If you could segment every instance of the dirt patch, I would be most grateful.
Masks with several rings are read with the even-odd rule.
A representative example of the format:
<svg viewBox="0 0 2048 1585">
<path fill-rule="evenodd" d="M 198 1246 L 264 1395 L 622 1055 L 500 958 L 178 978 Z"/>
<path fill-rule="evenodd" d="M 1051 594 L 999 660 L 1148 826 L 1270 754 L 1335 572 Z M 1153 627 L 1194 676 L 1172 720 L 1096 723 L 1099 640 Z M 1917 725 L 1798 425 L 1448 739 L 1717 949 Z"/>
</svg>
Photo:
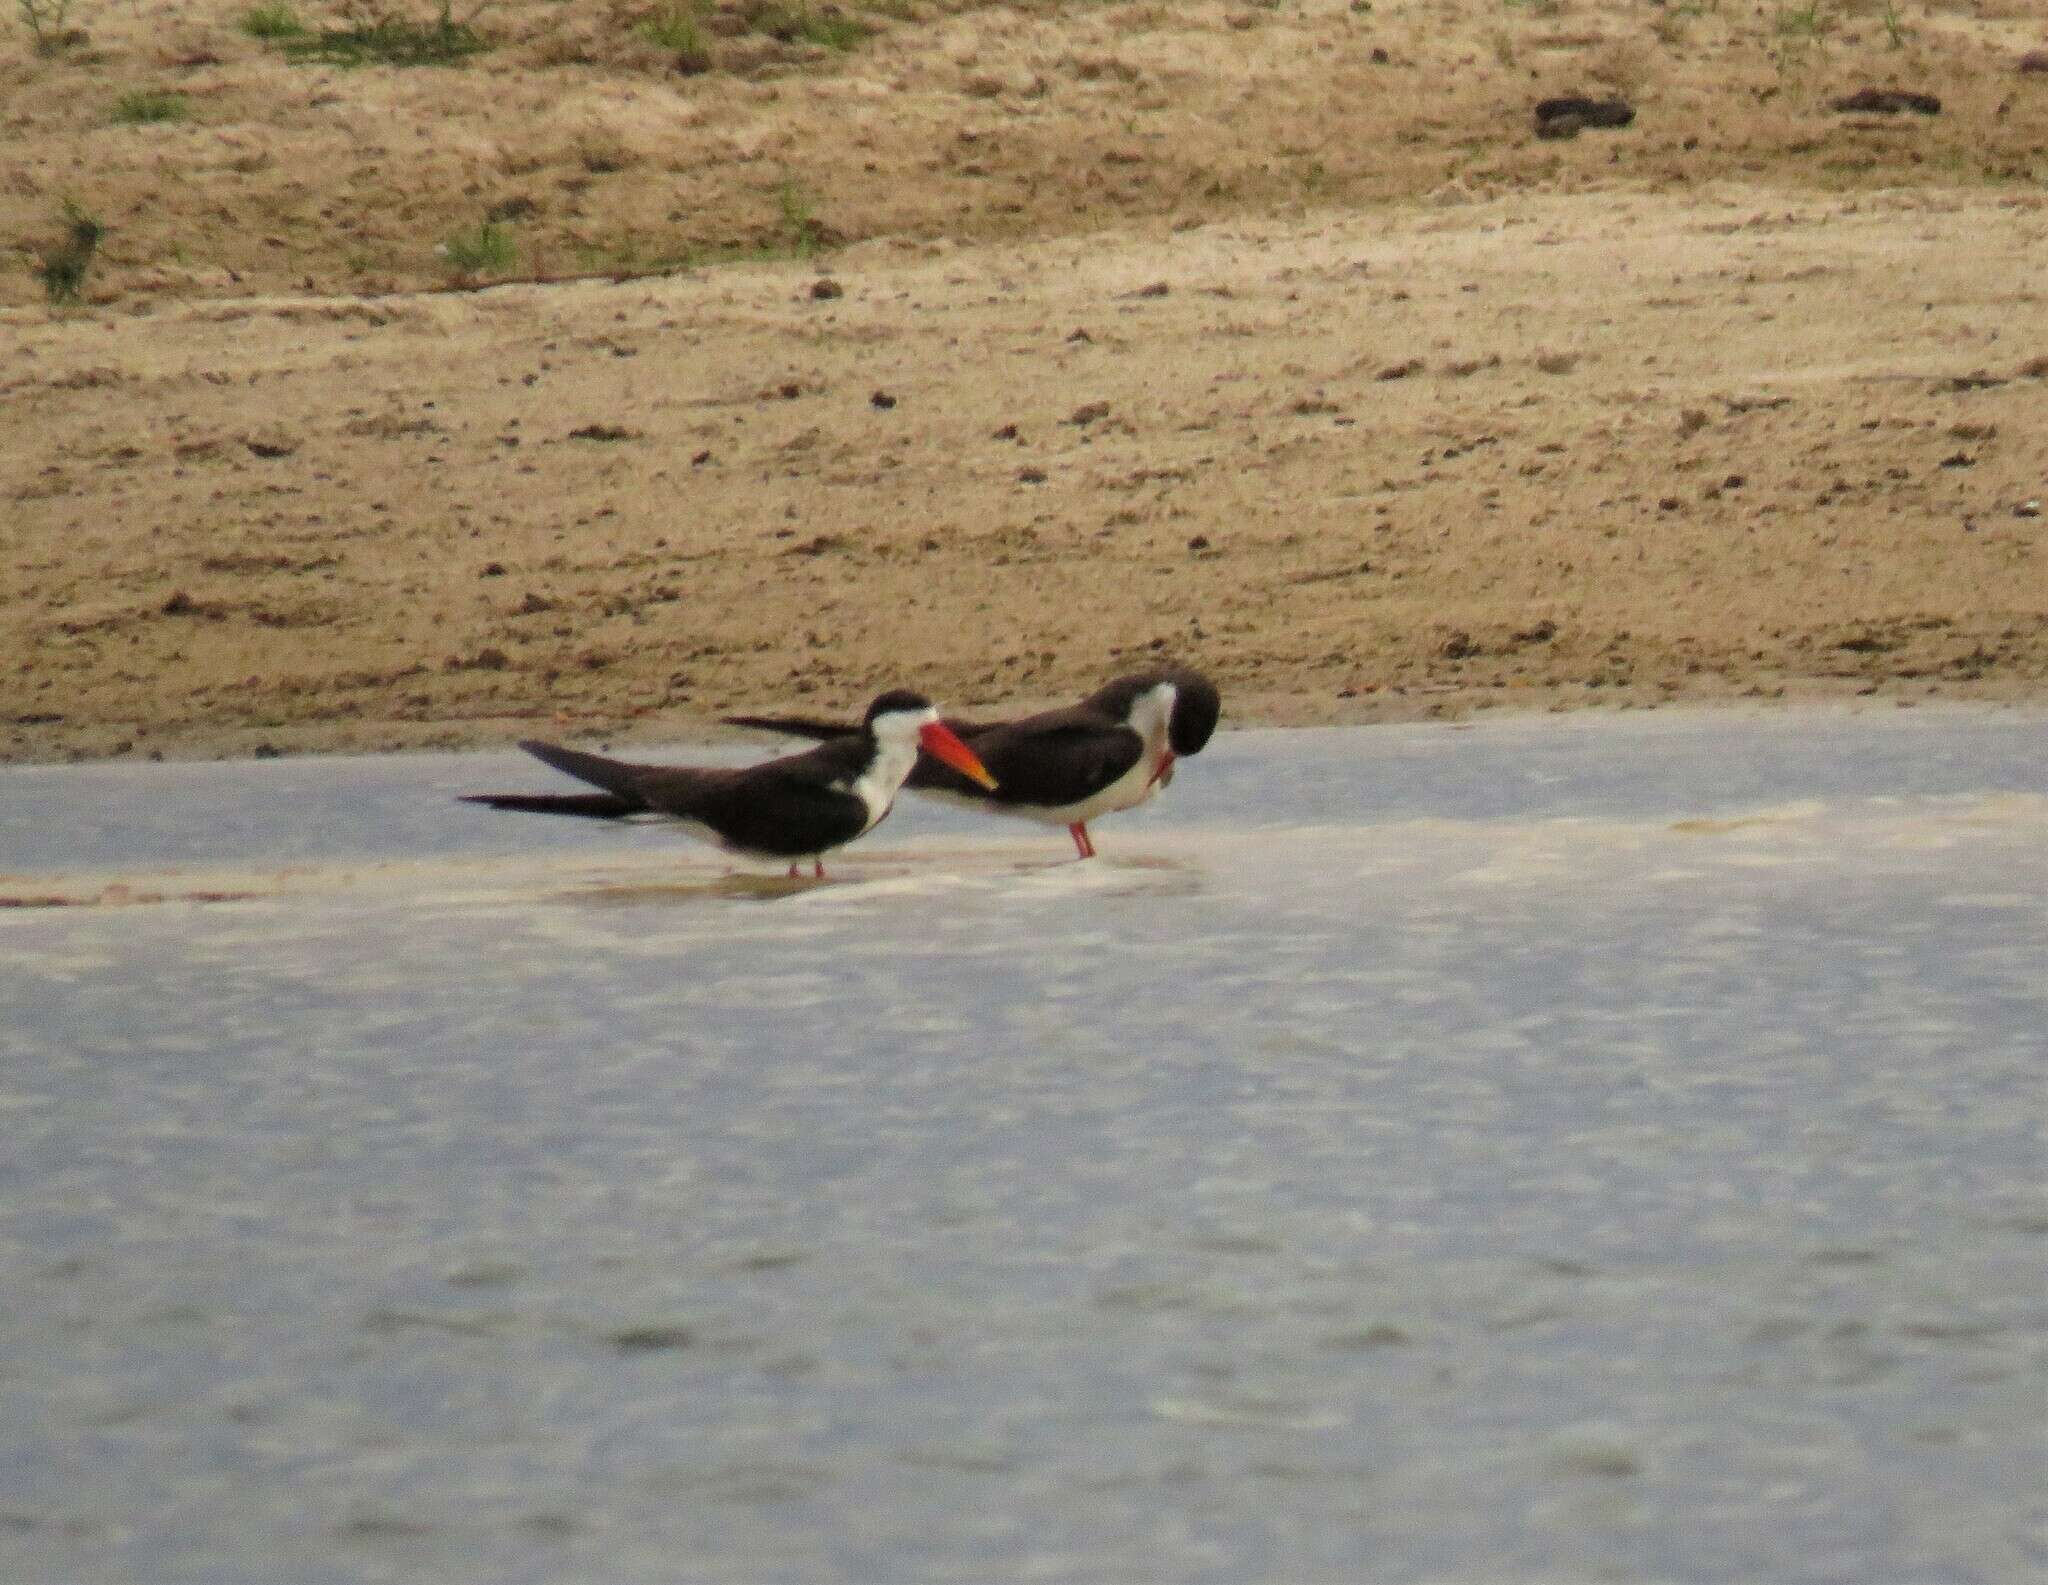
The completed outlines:
<svg viewBox="0 0 2048 1585">
<path fill-rule="evenodd" d="M 1684 189 L 1712 179 L 1850 190 L 1932 180 L 2037 192 L 2048 172 L 2048 91 L 2020 65 L 2044 37 L 2030 0 L 1915 5 L 1895 36 L 1880 0 L 1658 7 L 1545 0 L 1340 0 L 1231 4 L 848 5 L 676 0 L 565 6 L 546 0 L 504 0 L 475 14 L 485 51 L 440 68 L 293 62 L 287 51 L 353 17 L 431 18 L 425 2 L 306 9 L 296 39 L 249 35 L 250 4 L 131 5 L 77 0 L 70 14 L 85 39 L 44 56 L 16 29 L 0 67 L 10 177 L 0 188 L 0 237 L 25 267 L 0 271 L 0 303 L 36 300 L 31 264 L 70 198 L 107 228 L 87 298 L 129 309 L 148 297 L 426 289 L 454 281 L 642 271 L 882 237 L 996 240 L 1327 207 L 1633 186 Z M 1531 108 L 1559 95 L 1620 96 L 1639 112 L 1622 137 L 1540 139 Z M 1913 125 L 1837 115 L 1835 101 L 1869 87 L 1937 97 L 1943 113 Z M 154 104 L 167 119 L 125 120 Z M 683 53 L 709 69 L 677 71 Z"/>
<path fill-rule="evenodd" d="M 714 30 L 711 69 L 682 76 L 642 54 L 641 15 L 512 5 L 482 15 L 500 46 L 446 70 L 294 67 L 219 10 L 79 12 L 89 45 L 0 62 L 17 163 L 0 198 L 23 268 L 0 271 L 0 556 L 0 754 L 388 747 L 496 740 L 538 718 L 555 730 L 678 736 L 731 709 L 859 701 L 909 681 L 962 708 L 1071 696 L 1139 657 L 1174 654 L 1215 672 L 1236 720 L 1370 719 L 1488 707 L 1823 693 L 2038 695 L 2048 674 L 2041 498 L 2048 493 L 2046 78 L 2017 69 L 2041 32 L 2026 6 L 1920 7 L 1896 51 L 1874 5 L 1807 39 L 1760 5 L 1703 12 L 1378 1 L 1371 7 L 1057 7 L 892 14 L 850 50 Z M 611 273 L 758 250 L 759 261 L 450 292 L 449 233 L 490 224 L 515 234 L 514 274 Z M 66 196 L 107 228 L 79 309 L 51 310 L 30 267 Z M 1566 93 L 1628 100 L 1632 123 L 1539 140 L 1533 106 Z M 94 96 L 171 84 L 196 108 L 184 121 L 109 125 Z M 1844 116 L 1830 102 L 1871 84 L 1939 97 L 1939 115 Z"/>
</svg>

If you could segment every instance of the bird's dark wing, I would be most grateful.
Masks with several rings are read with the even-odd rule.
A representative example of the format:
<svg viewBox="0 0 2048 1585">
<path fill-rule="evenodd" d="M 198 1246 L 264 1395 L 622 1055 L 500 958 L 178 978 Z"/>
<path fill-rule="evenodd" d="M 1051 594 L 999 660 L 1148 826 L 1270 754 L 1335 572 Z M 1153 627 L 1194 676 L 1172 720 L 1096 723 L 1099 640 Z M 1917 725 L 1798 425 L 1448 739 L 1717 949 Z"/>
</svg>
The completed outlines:
<svg viewBox="0 0 2048 1585">
<path fill-rule="evenodd" d="M 1141 735 L 1075 706 L 980 730 L 969 742 L 999 785 L 992 794 L 928 756 L 921 756 L 909 782 L 912 787 L 951 792 L 1001 803 L 1056 807 L 1085 799 L 1117 781 L 1139 761 L 1145 747 Z"/>
<path fill-rule="evenodd" d="M 460 800 L 503 810 L 569 815 L 605 819 L 620 819 L 643 811 L 645 806 L 637 800 L 605 793 L 554 795 L 496 794 L 464 795 Z"/>
<path fill-rule="evenodd" d="M 839 737 L 858 735 L 862 728 L 856 723 L 848 723 L 805 717 L 769 715 L 735 715 L 721 718 L 725 724 L 790 736 L 826 741 Z"/>
<path fill-rule="evenodd" d="M 551 767 L 620 797 L 638 799 L 637 780 L 651 768 L 535 740 L 523 740 L 519 747 Z"/>
<path fill-rule="evenodd" d="M 659 813 L 681 818 L 705 818 L 699 810 L 716 799 L 742 771 L 714 768 L 647 766 L 528 739 L 518 746 L 551 767 L 604 790 L 602 795 L 557 795 L 528 797 L 517 803 L 498 801 L 505 795 L 491 795 L 496 806 L 571 813 L 602 814 L 615 817 L 636 813 Z"/>
<path fill-rule="evenodd" d="M 859 723 L 840 722 L 800 716 L 765 715 L 734 715 L 720 718 L 724 724 L 826 742 L 841 737 L 858 737 L 862 730 Z M 945 716 L 942 724 L 972 746 L 973 738 L 1003 723 L 971 722 Z"/>
<path fill-rule="evenodd" d="M 632 789 L 630 776 L 637 768 L 624 763 L 536 741 L 525 741 L 519 746 L 549 765 L 603 789 L 602 794 L 496 794 L 470 795 L 462 799 L 498 809 L 580 816 L 590 818 L 615 819 L 646 811 L 647 805 Z"/>
<path fill-rule="evenodd" d="M 701 771 L 650 771 L 640 785 L 643 797 L 656 808 L 705 823 L 731 845 L 763 855 L 794 857 L 820 853 L 859 836 L 866 825 L 866 810 L 860 799 L 843 786 L 860 772 L 868 749 L 859 737 L 828 743 L 806 753 L 737 770 Z"/>
</svg>

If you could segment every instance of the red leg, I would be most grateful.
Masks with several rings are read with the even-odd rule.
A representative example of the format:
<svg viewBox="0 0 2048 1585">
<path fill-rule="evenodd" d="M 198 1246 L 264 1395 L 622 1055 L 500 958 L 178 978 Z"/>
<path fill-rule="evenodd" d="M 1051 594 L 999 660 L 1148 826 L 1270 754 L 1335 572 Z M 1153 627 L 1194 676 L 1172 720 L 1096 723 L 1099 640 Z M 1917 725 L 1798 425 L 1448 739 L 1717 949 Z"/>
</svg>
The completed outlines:
<svg viewBox="0 0 2048 1585">
<path fill-rule="evenodd" d="M 1078 856 L 1083 859 L 1095 856 L 1095 850 L 1084 822 L 1077 821 L 1070 824 L 1068 828 L 1077 848 Z"/>
<path fill-rule="evenodd" d="M 800 878 L 800 868 L 797 863 L 792 862 L 787 873 L 787 878 Z"/>
<path fill-rule="evenodd" d="M 825 878 L 825 871 L 823 867 L 821 857 L 814 860 L 814 868 L 813 873 L 815 878 L 821 879 Z"/>
</svg>

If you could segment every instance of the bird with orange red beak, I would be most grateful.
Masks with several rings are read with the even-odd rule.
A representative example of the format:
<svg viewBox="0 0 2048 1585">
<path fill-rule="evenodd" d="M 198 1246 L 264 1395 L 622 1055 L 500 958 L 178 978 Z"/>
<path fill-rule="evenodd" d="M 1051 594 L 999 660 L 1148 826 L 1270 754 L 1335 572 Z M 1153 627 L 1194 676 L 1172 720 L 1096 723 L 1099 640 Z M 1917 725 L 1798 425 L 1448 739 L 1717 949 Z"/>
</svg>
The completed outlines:
<svg viewBox="0 0 2048 1585">
<path fill-rule="evenodd" d="M 861 726 L 805 752 L 743 768 L 669 767 L 635 764 L 532 740 L 519 745 L 546 764 L 602 790 L 584 794 L 479 794 L 463 799 L 499 809 L 616 820 L 655 819 L 671 821 L 733 854 L 789 862 L 792 877 L 806 858 L 822 879 L 823 855 L 865 834 L 885 818 L 922 753 L 974 786 L 993 791 L 998 784 L 978 755 L 943 723 L 929 699 L 914 692 L 892 689 L 871 702 Z"/>
<path fill-rule="evenodd" d="M 991 788 L 932 754 L 920 759 L 905 783 L 912 790 L 987 811 L 1066 827 L 1081 859 L 1096 855 L 1088 822 L 1147 801 L 1172 780 L 1176 759 L 1202 751 L 1220 717 L 1220 695 L 1212 682 L 1192 667 L 1168 666 L 1116 678 L 1076 704 L 1009 721 L 978 722 L 950 719 L 945 724 L 982 760 L 997 781 Z M 791 716 L 731 716 L 727 723 L 834 742 L 858 731 L 848 724 Z"/>
</svg>

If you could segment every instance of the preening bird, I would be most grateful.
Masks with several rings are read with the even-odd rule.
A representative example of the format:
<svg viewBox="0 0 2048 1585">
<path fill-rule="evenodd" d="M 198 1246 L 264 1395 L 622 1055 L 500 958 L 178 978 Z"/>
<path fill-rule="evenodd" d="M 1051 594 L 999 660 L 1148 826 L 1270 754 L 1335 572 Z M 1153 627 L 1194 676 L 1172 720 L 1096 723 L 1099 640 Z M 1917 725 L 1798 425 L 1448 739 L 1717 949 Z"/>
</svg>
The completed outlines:
<svg viewBox="0 0 2048 1585">
<path fill-rule="evenodd" d="M 949 719 L 944 724 L 978 757 L 995 779 L 993 785 L 980 782 L 932 752 L 920 756 L 905 783 L 913 790 L 994 812 L 1067 828 L 1082 859 L 1096 854 L 1087 823 L 1104 815 L 1143 803 L 1171 781 L 1176 759 L 1197 753 L 1208 743 L 1220 716 L 1220 694 L 1207 677 L 1187 667 L 1165 667 L 1116 678 L 1076 704 L 1009 721 L 979 722 Z M 827 746 L 850 738 L 861 729 L 845 723 L 793 716 L 747 715 L 726 717 L 729 724 L 824 740 Z"/>
</svg>

